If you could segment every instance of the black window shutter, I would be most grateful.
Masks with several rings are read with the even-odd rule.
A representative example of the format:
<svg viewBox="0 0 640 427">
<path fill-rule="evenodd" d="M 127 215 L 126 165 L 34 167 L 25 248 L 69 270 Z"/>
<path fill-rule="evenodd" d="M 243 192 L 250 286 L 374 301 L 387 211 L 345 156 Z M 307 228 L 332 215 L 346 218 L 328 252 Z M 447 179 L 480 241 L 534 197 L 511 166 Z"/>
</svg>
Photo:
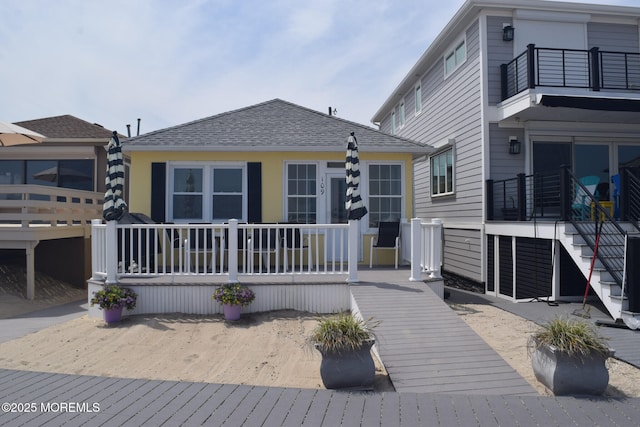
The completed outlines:
<svg viewBox="0 0 640 427">
<path fill-rule="evenodd" d="M 166 192 L 166 163 L 152 163 L 151 168 L 151 218 L 154 222 L 159 223 L 166 222 L 165 210 Z"/>
<path fill-rule="evenodd" d="M 258 223 L 262 222 L 262 189 L 261 166 L 261 162 L 249 162 L 247 165 L 248 191 L 248 223 Z"/>
</svg>

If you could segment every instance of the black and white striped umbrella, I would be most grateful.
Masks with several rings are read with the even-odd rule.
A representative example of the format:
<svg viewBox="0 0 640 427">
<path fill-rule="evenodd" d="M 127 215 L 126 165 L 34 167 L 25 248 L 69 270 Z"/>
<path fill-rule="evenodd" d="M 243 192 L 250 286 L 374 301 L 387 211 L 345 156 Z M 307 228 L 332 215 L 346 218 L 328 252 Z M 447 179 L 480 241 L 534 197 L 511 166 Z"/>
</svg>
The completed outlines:
<svg viewBox="0 0 640 427">
<path fill-rule="evenodd" d="M 346 170 L 346 182 L 347 186 L 345 207 L 347 211 L 347 219 L 359 220 L 367 214 L 367 210 L 361 197 L 359 188 L 360 178 L 360 171 L 358 147 L 354 132 L 353 131 L 347 139 L 347 149 L 345 166 Z"/>
<path fill-rule="evenodd" d="M 105 180 L 106 189 L 103 208 L 103 218 L 108 221 L 120 219 L 128 207 L 122 197 L 124 185 L 124 167 L 122 153 L 122 148 L 116 131 L 114 131 L 107 147 L 107 174 Z"/>
</svg>

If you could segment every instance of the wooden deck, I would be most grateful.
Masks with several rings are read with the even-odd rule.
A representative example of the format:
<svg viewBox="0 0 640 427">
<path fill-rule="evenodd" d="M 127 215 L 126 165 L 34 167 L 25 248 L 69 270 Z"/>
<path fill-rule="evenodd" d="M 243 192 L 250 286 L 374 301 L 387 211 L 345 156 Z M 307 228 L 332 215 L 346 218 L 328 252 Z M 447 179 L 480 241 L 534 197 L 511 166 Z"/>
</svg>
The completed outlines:
<svg viewBox="0 0 640 427">
<path fill-rule="evenodd" d="M 458 426 L 539 425 L 544 426 L 587 425 L 627 426 L 640 425 L 640 399 L 621 399 L 490 395 L 449 395 L 433 393 L 349 393 L 336 391 L 271 387 L 111 378 L 31 372 L 0 369 L 0 398 L 1 402 L 29 404 L 32 411 L 0 411 L 0 425 L 69 426 L 134 425 L 281 426 Z M 62 404 L 77 405 L 70 409 L 62 409 Z"/>
<path fill-rule="evenodd" d="M 241 385 L 97 377 L 0 369 L 0 402 L 17 405 L 3 408 L 0 414 L 0 425 L 95 426 L 104 425 L 347 426 L 447 426 L 542 425 L 546 426 L 585 425 L 625 426 L 640 425 L 640 398 L 543 397 L 535 395 L 532 388 L 470 330 L 458 316 L 423 283 L 400 280 L 406 271 L 371 270 L 363 273 L 361 283 L 351 285 L 355 301 L 364 316 L 374 316 L 381 322 L 377 329 L 378 349 L 398 392 L 354 392 Z M 43 314 L 38 316 L 44 327 L 54 321 Z M 0 320 L 0 327 L 9 327 L 4 322 L 14 319 Z"/>
</svg>

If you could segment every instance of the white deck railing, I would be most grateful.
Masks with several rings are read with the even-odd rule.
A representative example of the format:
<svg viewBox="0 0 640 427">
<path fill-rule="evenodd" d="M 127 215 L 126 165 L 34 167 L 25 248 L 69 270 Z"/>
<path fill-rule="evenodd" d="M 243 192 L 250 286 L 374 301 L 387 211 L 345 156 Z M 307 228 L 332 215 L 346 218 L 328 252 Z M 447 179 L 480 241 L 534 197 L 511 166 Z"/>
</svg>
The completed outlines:
<svg viewBox="0 0 640 427">
<path fill-rule="evenodd" d="M 102 215 L 104 194 L 101 193 L 38 185 L 30 185 L 12 184 L 10 185 L 0 185 L 0 223 L 24 227 L 46 225 L 50 226 L 88 224 L 95 218 Z"/>
<path fill-rule="evenodd" d="M 92 279 L 104 279 L 109 283 L 115 283 L 121 278 L 172 276 L 228 276 L 228 281 L 236 281 L 239 275 L 348 275 L 347 281 L 357 282 L 358 247 L 361 239 L 358 221 L 351 221 L 347 224 L 244 224 L 232 219 L 228 224 L 119 224 L 113 220 L 105 224 L 100 220 L 93 220 L 92 225 Z M 410 239 L 411 280 L 421 280 L 422 273 L 430 273 L 431 277 L 440 278 L 442 243 L 442 225 L 438 219 L 426 224 L 419 219 L 412 219 L 409 232 L 403 228 L 403 239 Z"/>
</svg>

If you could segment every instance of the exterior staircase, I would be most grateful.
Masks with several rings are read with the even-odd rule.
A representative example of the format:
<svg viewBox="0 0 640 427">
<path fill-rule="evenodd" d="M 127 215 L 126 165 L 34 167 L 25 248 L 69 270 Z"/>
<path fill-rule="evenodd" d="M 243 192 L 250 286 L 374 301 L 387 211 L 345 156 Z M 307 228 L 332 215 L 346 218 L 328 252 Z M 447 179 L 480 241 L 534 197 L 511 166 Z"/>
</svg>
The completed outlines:
<svg viewBox="0 0 640 427">
<path fill-rule="evenodd" d="M 629 222 L 617 222 L 617 228 L 610 222 L 604 221 L 598 247 L 598 252 L 591 277 L 591 289 L 595 292 L 614 320 L 620 319 L 627 325 L 640 323 L 640 313 L 629 312 L 629 302 L 623 287 L 625 259 L 625 245 L 624 235 L 620 229 L 629 236 L 640 236 L 637 226 Z M 576 223 L 564 222 L 564 230 L 560 234 L 562 243 L 573 260 L 585 277 L 589 277 L 595 243 L 595 223 Z"/>
</svg>

